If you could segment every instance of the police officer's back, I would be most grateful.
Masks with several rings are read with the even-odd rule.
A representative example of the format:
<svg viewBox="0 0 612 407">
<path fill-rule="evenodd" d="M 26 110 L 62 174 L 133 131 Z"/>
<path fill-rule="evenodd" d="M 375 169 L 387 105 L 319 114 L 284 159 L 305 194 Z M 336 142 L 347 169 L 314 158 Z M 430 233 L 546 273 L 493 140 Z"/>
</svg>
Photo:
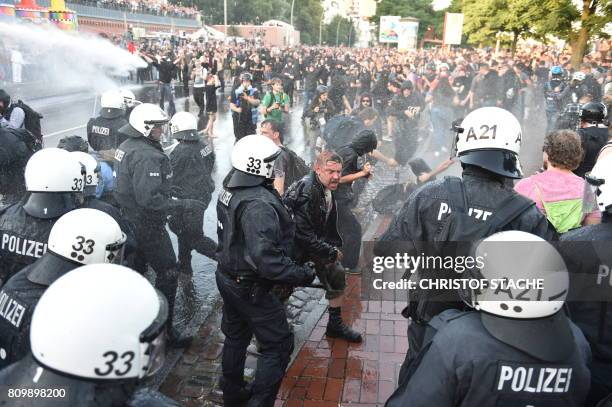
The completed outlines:
<svg viewBox="0 0 612 407">
<path fill-rule="evenodd" d="M 124 116 L 124 100 L 120 93 L 115 91 L 107 91 L 101 97 L 101 108 L 99 116 L 89 120 L 87 124 L 87 139 L 93 150 L 102 154 L 106 162 L 112 162 L 112 158 L 114 151 L 127 137 L 118 130 L 127 124 L 127 120 Z"/>
<path fill-rule="evenodd" d="M 202 205 L 197 211 L 186 213 L 181 216 L 173 216 L 168 223 L 172 231 L 177 234 L 179 249 L 178 259 L 180 271 L 192 272 L 191 263 L 191 251 L 195 249 L 200 253 L 214 260 L 217 246 L 213 240 L 205 236 L 203 232 L 203 224 L 204 212 L 211 200 L 211 196 L 214 191 L 214 182 L 212 178 L 215 156 L 212 146 L 207 144 L 202 140 L 197 131 L 197 119 L 189 112 L 179 112 L 172 117 L 170 128 L 172 134 L 179 142 L 170 155 L 170 160 L 173 174 L 172 181 L 172 187 L 173 195 L 181 199 L 192 199 L 200 201 Z"/>
<path fill-rule="evenodd" d="M 47 148 L 34 154 L 27 163 L 25 171 L 25 180 L 28 193 L 18 203 L 2 209 L 0 215 L 0 279 L 6 279 L 19 270 L 35 261 L 45 253 L 49 234 L 54 223 L 59 217 L 69 211 L 78 207 L 82 202 L 82 195 L 84 180 L 81 164 L 67 151 L 55 148 Z"/>
<path fill-rule="evenodd" d="M 33 148 L 34 136 L 25 129 L 15 129 L 1 127 L 0 132 L 0 203 L 5 205 L 14 204 L 22 197 L 25 192 L 24 170 L 27 162 L 34 152 Z M 28 139 L 33 143 L 27 143 Z"/>
<path fill-rule="evenodd" d="M 589 102 L 581 107 L 580 114 L 581 127 L 578 131 L 585 154 L 580 166 L 574 172 L 575 174 L 582 177 L 592 169 L 595 164 L 599 152 L 608 140 L 608 128 L 602 123 L 607 115 L 607 110 L 605 105 L 600 102 Z"/>
<path fill-rule="evenodd" d="M 590 407 L 612 392 L 612 283 L 612 256 L 609 247 L 612 236 L 612 156 L 605 156 L 600 159 L 592 170 L 587 175 L 586 179 L 592 186 L 599 210 L 603 213 L 601 224 L 587 226 L 567 232 L 561 238 L 560 250 L 566 261 L 572 280 L 570 295 L 572 301 L 568 302 L 571 319 L 579 326 L 589 343 L 593 354 L 593 360 L 591 366 L 591 387 L 586 405 Z"/>
<path fill-rule="evenodd" d="M 237 405 L 248 400 L 250 405 L 273 406 L 293 348 L 293 335 L 290 331 L 282 304 L 269 290 L 274 283 L 281 283 L 297 285 L 310 283 L 314 278 L 314 271 L 309 267 L 299 266 L 292 260 L 295 226 L 291 217 L 272 185 L 274 161 L 281 151 L 272 141 L 264 136 L 251 135 L 238 140 L 232 153 L 232 169 L 226 178 L 217 203 L 218 231 L 218 267 L 216 275 L 218 288 L 224 302 L 222 331 L 225 335 L 223 367 L 223 375 L 221 382 L 225 405 Z M 260 346 L 261 354 L 251 392 L 247 391 L 244 379 L 244 362 L 246 358 L 246 350 L 254 333 Z"/>
<path fill-rule="evenodd" d="M 536 236 L 516 230 L 494 234 L 481 242 L 474 253 L 475 258 L 483 258 L 483 267 L 466 272 L 465 278 L 489 283 L 488 287 L 476 290 L 462 290 L 464 301 L 478 312 L 462 312 L 458 310 L 446 310 L 428 323 L 437 333 L 426 341 L 423 351 L 399 379 L 399 387 L 387 402 L 386 406 L 486 407 L 503 406 L 582 406 L 588 392 L 590 351 L 582 333 L 564 314 L 563 307 L 569 285 L 568 273 L 562 258 L 551 244 Z M 542 280 L 542 289 L 526 289 L 517 286 L 493 287 L 494 282 L 503 280 L 516 285 L 523 279 L 531 282 Z"/>
<path fill-rule="evenodd" d="M 3 285 L 0 294 L 1 302 L 8 305 L 5 312 L 0 314 L 0 369 L 24 357 L 29 351 L 29 332 L 31 316 L 37 302 L 48 287 L 58 278 L 84 264 L 107 263 L 120 264 L 126 237 L 112 217 L 98 210 L 82 208 L 71 211 L 61 217 L 54 225 L 50 233 L 47 252 L 37 261 L 18 272 Z"/>
<path fill-rule="evenodd" d="M 32 353 L 0 372 L 0 384 L 8 388 L 23 389 L 38 389 L 52 392 L 53 397 L 39 398 L 17 397 L 9 399 L 3 396 L 0 406 L 23 407 L 52 407 L 136 406 L 167 407 L 180 405 L 155 391 L 136 391 L 144 379 L 155 374 L 164 363 L 165 326 L 168 318 L 168 307 L 163 296 L 154 289 L 146 279 L 129 269 L 116 265 L 96 264 L 81 267 L 61 277 L 50 286 L 40 299 L 32 316 L 30 342 Z"/>
</svg>

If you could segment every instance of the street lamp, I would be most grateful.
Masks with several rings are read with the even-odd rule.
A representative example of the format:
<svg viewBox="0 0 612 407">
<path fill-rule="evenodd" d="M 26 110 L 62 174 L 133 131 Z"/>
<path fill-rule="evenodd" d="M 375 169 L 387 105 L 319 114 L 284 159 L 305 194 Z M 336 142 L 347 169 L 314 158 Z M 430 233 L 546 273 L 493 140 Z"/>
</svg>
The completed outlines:
<svg viewBox="0 0 612 407">
<path fill-rule="evenodd" d="M 322 29 L 323 21 L 323 17 L 321 14 L 320 18 L 319 35 L 319 46 L 321 45 L 322 41 Z"/>
<path fill-rule="evenodd" d="M 338 24 L 337 24 L 336 41 L 336 47 L 338 47 L 339 33 L 339 29 L 341 21 L 342 23 L 342 19 L 343 18 L 339 17 Z"/>
</svg>

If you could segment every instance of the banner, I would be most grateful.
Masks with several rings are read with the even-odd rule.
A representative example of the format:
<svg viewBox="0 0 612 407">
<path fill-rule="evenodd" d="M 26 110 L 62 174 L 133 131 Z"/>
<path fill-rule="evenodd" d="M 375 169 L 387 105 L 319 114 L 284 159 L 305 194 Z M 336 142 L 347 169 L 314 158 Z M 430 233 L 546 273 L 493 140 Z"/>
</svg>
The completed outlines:
<svg viewBox="0 0 612 407">
<path fill-rule="evenodd" d="M 400 16 L 381 16 L 380 20 L 379 37 L 379 43 L 396 43 L 398 42 L 400 27 Z"/>
<path fill-rule="evenodd" d="M 416 50 L 417 46 L 417 38 L 418 32 L 419 22 L 414 20 L 404 20 L 400 22 L 400 26 L 398 40 L 398 51 L 411 51 Z"/>
<path fill-rule="evenodd" d="M 457 45 L 461 44 L 462 33 L 462 29 L 464 16 L 462 13 L 445 13 L 444 31 L 443 40 L 444 45 Z"/>
</svg>

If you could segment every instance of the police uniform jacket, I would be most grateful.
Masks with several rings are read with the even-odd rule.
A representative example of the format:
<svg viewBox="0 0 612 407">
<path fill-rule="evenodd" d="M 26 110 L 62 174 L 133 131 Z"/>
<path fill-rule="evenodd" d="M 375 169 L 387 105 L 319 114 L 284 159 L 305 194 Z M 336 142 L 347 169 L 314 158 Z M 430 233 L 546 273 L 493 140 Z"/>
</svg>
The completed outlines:
<svg viewBox="0 0 612 407">
<path fill-rule="evenodd" d="M 128 138 L 123 133 L 119 132 L 120 128 L 127 124 L 127 120 L 122 116 L 110 118 L 99 116 L 98 117 L 90 119 L 87 124 L 87 140 L 94 151 L 100 151 L 116 149 L 120 145 Z"/>
<path fill-rule="evenodd" d="M 181 141 L 172 152 L 170 156 L 170 160 L 173 174 L 172 181 L 172 187 L 173 195 L 179 198 L 186 199 L 196 199 L 209 204 L 213 190 L 214 192 L 214 182 L 212 178 L 212 174 L 215 161 L 215 154 L 211 147 L 199 139 L 198 141 Z"/>
<path fill-rule="evenodd" d="M 484 326 L 479 312 L 461 312 L 449 309 L 431 322 L 438 330 L 428 346 L 421 352 L 397 390 L 387 402 L 386 407 L 406 406 L 415 407 L 510 407 L 527 406 L 548 407 L 559 406 L 578 407 L 583 405 L 589 388 L 590 376 L 588 366 L 590 358 L 589 348 L 580 330 L 570 322 L 571 333 L 575 343 L 572 350 L 561 360 L 549 361 L 538 358 L 504 343 L 490 334 Z M 549 345 L 554 348 L 555 343 Z"/>
<path fill-rule="evenodd" d="M 245 188 L 224 188 L 219 195 L 217 206 L 218 228 L 218 246 L 217 255 L 219 271 L 231 276 L 240 276 L 279 283 L 298 284 L 305 279 L 307 270 L 293 261 L 294 253 L 295 224 L 277 192 L 270 185 L 266 184 Z"/>
<path fill-rule="evenodd" d="M 164 153 L 161 144 L 144 137 L 130 137 L 120 145 L 115 154 L 116 163 L 115 167 L 117 183 L 114 193 L 115 199 L 128 218 L 132 221 L 144 221 L 148 223 L 164 223 L 167 216 L 179 207 L 178 201 L 171 199 L 171 182 L 172 172 L 169 159 Z"/>
</svg>

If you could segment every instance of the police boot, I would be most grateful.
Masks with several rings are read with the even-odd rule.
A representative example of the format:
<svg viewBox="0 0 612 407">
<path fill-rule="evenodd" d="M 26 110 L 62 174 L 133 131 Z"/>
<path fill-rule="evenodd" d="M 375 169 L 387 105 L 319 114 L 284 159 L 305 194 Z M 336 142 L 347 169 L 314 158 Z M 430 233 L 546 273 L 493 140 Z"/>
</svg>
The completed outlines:
<svg viewBox="0 0 612 407">
<path fill-rule="evenodd" d="M 332 338 L 337 338 L 346 340 L 349 342 L 353 342 L 358 343 L 362 342 L 362 336 L 357 332 L 346 326 L 342 320 L 340 307 L 329 307 L 329 320 L 327 326 L 326 332 L 326 336 Z"/>
</svg>

